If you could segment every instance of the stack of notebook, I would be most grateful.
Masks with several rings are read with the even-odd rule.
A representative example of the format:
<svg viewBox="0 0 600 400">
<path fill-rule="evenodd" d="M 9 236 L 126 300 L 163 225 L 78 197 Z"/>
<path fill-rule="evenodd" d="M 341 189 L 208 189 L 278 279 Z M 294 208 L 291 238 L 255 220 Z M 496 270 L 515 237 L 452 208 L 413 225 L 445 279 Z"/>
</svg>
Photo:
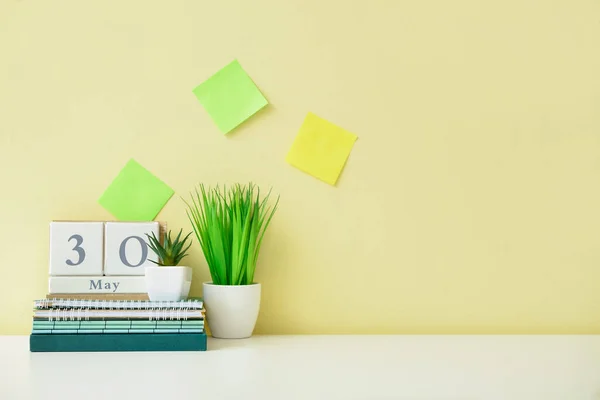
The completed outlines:
<svg viewBox="0 0 600 400">
<path fill-rule="evenodd" d="M 161 302 L 144 300 L 92 299 L 80 299 L 54 298 L 48 295 L 48 298 L 34 301 L 33 324 L 30 339 L 30 351 L 35 352 L 105 351 L 206 351 L 207 340 L 204 328 L 204 310 L 202 298 L 173 302 Z"/>
</svg>

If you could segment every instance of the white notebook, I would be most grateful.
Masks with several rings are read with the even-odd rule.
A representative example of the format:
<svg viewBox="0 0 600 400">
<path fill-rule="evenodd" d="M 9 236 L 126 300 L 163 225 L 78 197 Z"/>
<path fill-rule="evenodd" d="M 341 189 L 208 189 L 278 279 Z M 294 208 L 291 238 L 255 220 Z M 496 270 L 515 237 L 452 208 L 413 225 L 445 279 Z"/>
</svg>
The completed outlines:
<svg viewBox="0 0 600 400">
<path fill-rule="evenodd" d="M 200 299 L 192 299 L 177 301 L 160 301 L 138 300 L 99 300 L 77 299 L 57 299 L 48 298 L 34 301 L 34 307 L 37 309 L 56 309 L 75 308 L 90 309 L 119 310 L 161 309 L 203 309 L 203 301 Z"/>
</svg>

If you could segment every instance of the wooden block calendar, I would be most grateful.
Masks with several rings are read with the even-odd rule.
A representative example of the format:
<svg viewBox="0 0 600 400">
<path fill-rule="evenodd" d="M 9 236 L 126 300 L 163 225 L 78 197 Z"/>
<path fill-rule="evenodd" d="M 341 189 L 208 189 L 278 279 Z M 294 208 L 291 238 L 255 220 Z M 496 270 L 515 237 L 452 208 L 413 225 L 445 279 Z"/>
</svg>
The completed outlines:
<svg viewBox="0 0 600 400">
<path fill-rule="evenodd" d="M 148 246 L 147 234 L 162 238 L 166 230 L 166 224 L 153 221 L 139 222 L 90 221 L 51 221 L 50 226 L 49 293 L 145 293 L 145 267 L 155 265 L 152 260 L 157 261 L 157 257 Z"/>
<path fill-rule="evenodd" d="M 150 261 L 158 261 L 157 256 L 149 249 L 147 234 L 152 235 L 159 236 L 159 229 L 158 222 L 105 222 L 105 244 L 104 248 L 105 254 L 104 275 L 144 275 L 146 266 L 150 266 L 157 265 Z"/>
<path fill-rule="evenodd" d="M 104 223 L 100 222 L 52 222 L 50 225 L 50 275 L 56 276 L 83 275 L 102 275 L 104 262 L 103 254 L 104 246 Z"/>
</svg>

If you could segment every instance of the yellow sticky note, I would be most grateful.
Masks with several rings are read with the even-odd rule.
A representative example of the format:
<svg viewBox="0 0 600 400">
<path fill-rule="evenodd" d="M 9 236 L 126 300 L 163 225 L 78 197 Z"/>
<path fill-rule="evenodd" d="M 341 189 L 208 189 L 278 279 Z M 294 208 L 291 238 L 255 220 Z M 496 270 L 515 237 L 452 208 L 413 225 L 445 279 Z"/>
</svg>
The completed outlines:
<svg viewBox="0 0 600 400">
<path fill-rule="evenodd" d="M 335 185 L 357 138 L 356 135 L 312 113 L 308 113 L 287 155 L 286 160 L 289 164 L 331 185 Z"/>
</svg>

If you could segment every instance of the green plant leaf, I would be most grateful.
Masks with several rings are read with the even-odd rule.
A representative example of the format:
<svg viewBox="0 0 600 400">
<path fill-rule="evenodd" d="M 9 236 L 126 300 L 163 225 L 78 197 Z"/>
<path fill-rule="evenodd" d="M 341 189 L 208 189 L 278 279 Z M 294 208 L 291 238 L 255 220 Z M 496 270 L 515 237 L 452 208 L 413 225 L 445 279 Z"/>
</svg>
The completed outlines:
<svg viewBox="0 0 600 400">
<path fill-rule="evenodd" d="M 180 240 L 182 228 L 174 241 L 171 239 L 171 231 L 165 233 L 162 244 L 153 232 L 151 236 L 147 234 L 149 248 L 159 257 L 157 262 L 149 260 L 158 265 L 165 266 L 176 266 L 180 260 L 187 255 L 186 253 L 192 242 L 183 250 L 183 246 L 188 239 L 192 232 L 191 232 L 185 237 L 183 241 Z"/>
<path fill-rule="evenodd" d="M 244 285 L 253 283 L 254 276 L 258 255 L 265 232 L 277 207 L 279 199 L 273 208 L 266 207 L 271 191 L 261 200 L 260 189 L 251 181 L 248 185 L 235 184 L 231 187 L 224 186 L 207 189 L 202 183 L 190 193 L 191 201 L 184 200 L 187 208 L 186 213 L 191 224 L 195 235 L 201 247 L 210 271 L 213 283 L 225 285 Z M 171 246 L 175 252 L 181 250 L 187 237 L 181 242 L 179 235 Z M 181 258 L 174 258 L 175 262 L 179 262 Z"/>
</svg>

